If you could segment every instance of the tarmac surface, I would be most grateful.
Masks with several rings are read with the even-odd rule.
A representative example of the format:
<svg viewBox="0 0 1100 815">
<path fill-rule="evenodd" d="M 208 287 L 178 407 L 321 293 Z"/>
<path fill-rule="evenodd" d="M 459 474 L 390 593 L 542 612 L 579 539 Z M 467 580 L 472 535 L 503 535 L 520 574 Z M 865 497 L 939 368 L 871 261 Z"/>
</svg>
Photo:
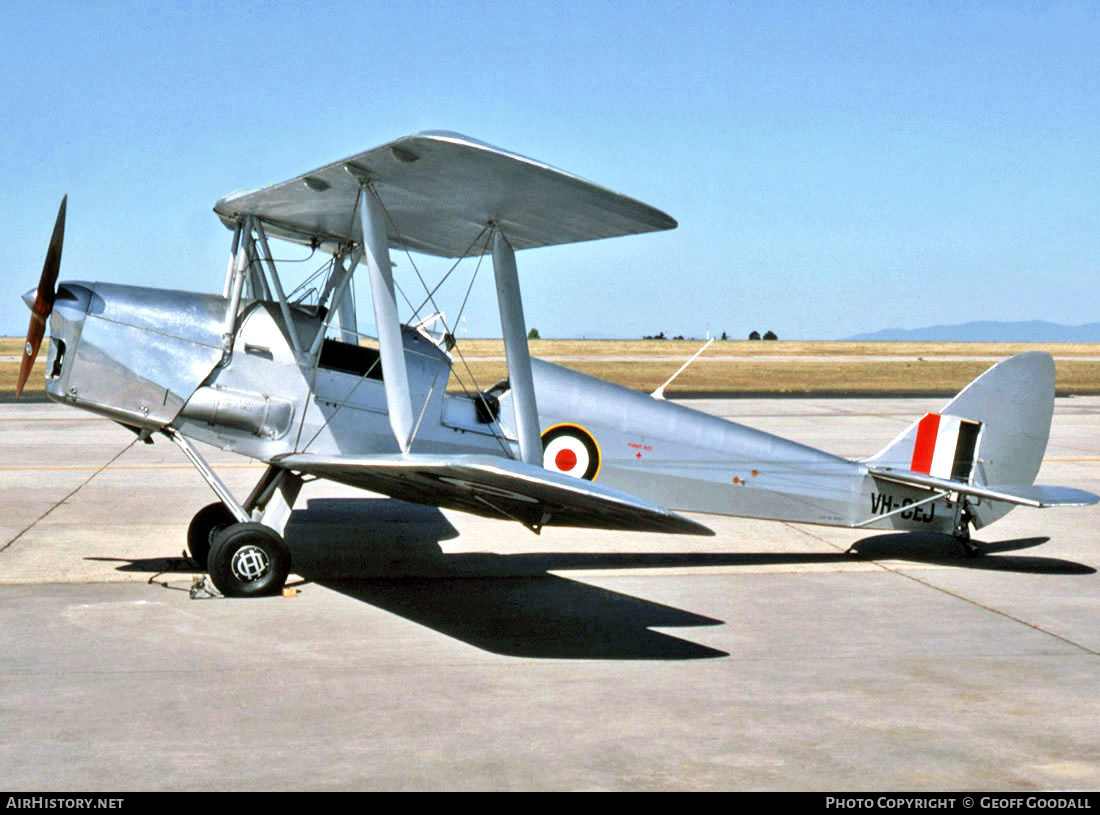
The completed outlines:
<svg viewBox="0 0 1100 815">
<path fill-rule="evenodd" d="M 0 785 L 10 790 L 745 790 L 1059 790 L 1100 788 L 1100 574 L 1100 506 L 1042 511 L 1020 509 L 974 536 L 988 554 L 967 559 L 951 539 L 700 516 L 718 535 L 704 538 L 549 529 L 537 537 L 517 525 L 418 507 L 318 481 L 306 486 L 288 531 L 299 597 L 236 600 L 189 596 L 195 568 L 181 555 L 188 521 L 214 494 L 166 439 L 148 447 L 112 423 L 53 404 L 0 404 Z M 738 399 L 692 401 L 698 408 L 847 456 L 868 456 L 940 399 Z M 1050 445 L 1038 481 L 1100 492 L 1100 397 L 1058 399 Z M 245 494 L 263 469 L 241 458 L 202 448 L 236 493 Z"/>
</svg>

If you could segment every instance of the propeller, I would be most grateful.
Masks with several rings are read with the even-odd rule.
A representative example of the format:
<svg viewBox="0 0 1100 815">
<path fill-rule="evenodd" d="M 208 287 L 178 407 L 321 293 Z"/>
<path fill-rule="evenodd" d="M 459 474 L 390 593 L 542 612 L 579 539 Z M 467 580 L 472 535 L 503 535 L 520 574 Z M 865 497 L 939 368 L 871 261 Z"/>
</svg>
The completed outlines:
<svg viewBox="0 0 1100 815">
<path fill-rule="evenodd" d="M 35 299 L 31 309 L 32 313 L 25 343 L 15 394 L 20 397 L 36 358 L 45 332 L 47 319 L 52 311 L 56 295 L 56 284 L 59 272 L 64 233 L 67 199 L 67 194 L 62 200 L 48 248 Z"/>
</svg>

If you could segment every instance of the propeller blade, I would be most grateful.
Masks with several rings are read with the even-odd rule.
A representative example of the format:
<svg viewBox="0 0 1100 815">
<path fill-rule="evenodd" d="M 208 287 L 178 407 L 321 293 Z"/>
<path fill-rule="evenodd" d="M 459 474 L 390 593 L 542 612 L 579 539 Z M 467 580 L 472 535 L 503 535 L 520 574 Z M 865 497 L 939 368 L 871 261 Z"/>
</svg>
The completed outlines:
<svg viewBox="0 0 1100 815">
<path fill-rule="evenodd" d="M 16 389 L 17 397 L 21 395 L 38 353 L 45 332 L 47 319 L 52 311 L 56 295 L 56 284 L 59 273 L 63 243 L 67 200 L 66 194 L 61 203 L 47 252 L 37 291 L 26 338 Z"/>
</svg>

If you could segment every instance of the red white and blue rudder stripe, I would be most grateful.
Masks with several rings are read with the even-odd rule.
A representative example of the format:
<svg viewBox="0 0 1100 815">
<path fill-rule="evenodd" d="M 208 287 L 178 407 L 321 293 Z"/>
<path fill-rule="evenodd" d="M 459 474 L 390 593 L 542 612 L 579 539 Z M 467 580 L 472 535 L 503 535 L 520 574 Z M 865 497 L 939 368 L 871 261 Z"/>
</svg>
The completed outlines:
<svg viewBox="0 0 1100 815">
<path fill-rule="evenodd" d="M 975 459 L 982 423 L 954 416 L 928 413 L 919 422 L 910 467 L 912 471 L 928 474 L 934 477 L 963 481 L 969 480 Z"/>
</svg>

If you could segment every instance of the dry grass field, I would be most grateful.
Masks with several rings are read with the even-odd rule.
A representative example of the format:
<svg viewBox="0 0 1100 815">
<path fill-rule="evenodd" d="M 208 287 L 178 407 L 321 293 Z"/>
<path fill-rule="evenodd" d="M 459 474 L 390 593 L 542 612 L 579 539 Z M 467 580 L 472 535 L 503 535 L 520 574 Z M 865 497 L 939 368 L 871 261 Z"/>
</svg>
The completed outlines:
<svg viewBox="0 0 1100 815">
<path fill-rule="evenodd" d="M 1100 344 L 913 343 L 806 341 L 722 341 L 713 344 L 667 389 L 667 394 L 806 393 L 954 393 L 998 360 L 1026 350 L 1048 350 L 1056 357 L 1058 392 L 1100 393 Z M 654 391 L 703 345 L 701 341 L 588 340 L 531 340 L 531 355 L 642 391 Z M 456 374 L 469 382 L 462 360 L 466 361 L 477 383 L 482 386 L 504 377 L 503 346 L 499 340 L 467 340 L 460 343 L 461 358 L 456 354 Z"/>
<path fill-rule="evenodd" d="M 0 337 L 0 397 L 13 396 L 17 382 L 19 367 L 19 360 L 22 354 L 23 338 Z M 43 392 L 44 362 L 46 354 L 48 340 L 44 340 L 39 356 L 24 393 Z"/>
<path fill-rule="evenodd" d="M 1025 350 L 1048 350 L 1056 357 L 1057 387 L 1060 393 L 1100 393 L 1100 344 L 896 343 L 809 341 L 720 341 L 714 344 L 668 388 L 667 395 L 688 394 L 788 393 L 792 395 L 842 393 L 954 393 L 996 361 Z M 530 342 L 531 355 L 642 391 L 653 391 L 703 344 L 693 340 L 535 340 Z M 460 378 L 472 391 L 474 382 L 482 389 L 505 376 L 504 351 L 500 340 L 461 340 L 449 389 L 461 390 Z M 0 337 L 0 397 L 14 393 L 22 339 Z M 26 392 L 41 393 L 46 350 L 44 346 Z"/>
</svg>

